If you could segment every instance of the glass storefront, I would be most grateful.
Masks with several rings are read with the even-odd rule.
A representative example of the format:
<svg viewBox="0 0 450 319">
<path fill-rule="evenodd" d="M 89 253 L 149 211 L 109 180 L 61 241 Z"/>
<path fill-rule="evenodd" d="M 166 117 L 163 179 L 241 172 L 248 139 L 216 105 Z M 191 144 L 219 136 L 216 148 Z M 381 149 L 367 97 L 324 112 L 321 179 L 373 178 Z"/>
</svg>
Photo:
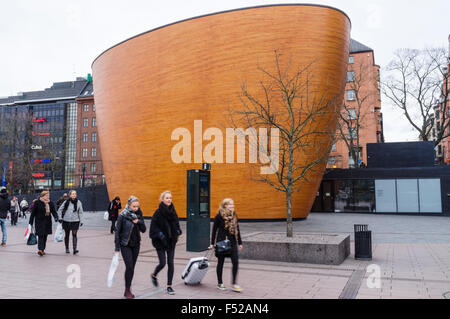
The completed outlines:
<svg viewBox="0 0 450 319">
<path fill-rule="evenodd" d="M 375 198 L 374 193 L 375 185 L 373 180 L 342 180 L 338 181 L 335 181 L 335 202 L 334 212 L 373 212 L 375 208 Z"/>
<path fill-rule="evenodd" d="M 442 213 L 441 181 L 439 178 L 409 179 L 404 178 L 402 179 L 353 179 L 331 180 L 323 181 L 316 198 L 312 211 L 335 212 L 354 212 L 385 213 Z M 334 191 L 330 197 L 330 191 L 325 191 L 330 184 Z M 326 205 L 328 197 L 331 205 Z"/>
</svg>

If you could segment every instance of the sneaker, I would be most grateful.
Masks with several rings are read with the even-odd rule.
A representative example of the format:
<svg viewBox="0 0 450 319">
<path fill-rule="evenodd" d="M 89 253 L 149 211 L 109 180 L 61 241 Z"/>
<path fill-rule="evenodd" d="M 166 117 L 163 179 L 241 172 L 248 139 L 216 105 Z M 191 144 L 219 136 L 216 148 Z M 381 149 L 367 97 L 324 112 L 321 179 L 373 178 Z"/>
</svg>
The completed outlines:
<svg viewBox="0 0 450 319">
<path fill-rule="evenodd" d="M 238 285 L 233 285 L 232 288 L 233 291 L 236 292 L 242 292 L 242 288 Z"/>
<path fill-rule="evenodd" d="M 66 248 L 66 253 L 69 254 L 70 254 L 70 252 L 69 248 Z"/>
<path fill-rule="evenodd" d="M 78 250 L 74 250 L 73 255 L 75 255 L 79 253 L 79 251 Z"/>
<path fill-rule="evenodd" d="M 156 277 L 152 274 L 151 277 L 152 282 L 155 287 L 158 287 L 158 282 Z"/>
<path fill-rule="evenodd" d="M 223 291 L 228 289 L 226 287 L 222 282 L 222 284 L 218 284 L 217 287 L 219 290 L 223 290 Z"/>
<path fill-rule="evenodd" d="M 174 295 L 175 293 L 175 291 L 171 288 L 173 287 L 168 287 L 167 289 L 167 293 L 170 295 Z"/>
</svg>

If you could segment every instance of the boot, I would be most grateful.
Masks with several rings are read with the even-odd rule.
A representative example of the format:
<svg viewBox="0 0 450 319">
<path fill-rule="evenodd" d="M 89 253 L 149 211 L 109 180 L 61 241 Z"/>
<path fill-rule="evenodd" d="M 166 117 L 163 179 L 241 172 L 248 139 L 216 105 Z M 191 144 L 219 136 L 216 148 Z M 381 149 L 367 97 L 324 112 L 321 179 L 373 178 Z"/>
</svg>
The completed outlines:
<svg viewBox="0 0 450 319">
<path fill-rule="evenodd" d="M 76 255 L 79 251 L 77 249 L 77 237 L 73 237 L 73 254 Z"/>
<path fill-rule="evenodd" d="M 131 292 L 130 288 L 126 288 L 125 291 L 124 295 L 126 298 L 127 299 L 134 299 L 135 297 L 135 295 L 131 293 Z"/>
</svg>

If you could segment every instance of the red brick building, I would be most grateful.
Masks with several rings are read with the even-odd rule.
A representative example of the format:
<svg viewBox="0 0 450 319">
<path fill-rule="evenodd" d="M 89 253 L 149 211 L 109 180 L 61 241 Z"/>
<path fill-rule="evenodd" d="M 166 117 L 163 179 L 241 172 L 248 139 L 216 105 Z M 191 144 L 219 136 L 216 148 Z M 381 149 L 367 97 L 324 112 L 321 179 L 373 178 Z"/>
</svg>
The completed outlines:
<svg viewBox="0 0 450 319">
<path fill-rule="evenodd" d="M 75 187 L 87 187 L 96 185 L 105 184 L 105 180 L 103 170 L 100 147 L 98 140 L 97 125 L 95 111 L 94 95 L 92 81 L 88 78 L 88 83 L 77 99 L 77 145 L 76 149 L 75 178 Z"/>
<path fill-rule="evenodd" d="M 434 110 L 435 120 L 433 133 L 434 138 L 442 125 L 447 126 L 447 131 L 445 131 L 446 135 L 450 135 L 450 125 L 447 124 L 450 118 L 450 99 L 449 95 L 450 87 L 449 73 L 450 69 L 450 34 L 448 38 L 449 43 L 447 64 L 446 69 L 444 67 L 443 74 L 444 72 L 442 84 L 444 93 L 439 102 L 436 106 Z M 436 156 L 438 163 L 450 165 L 450 136 L 447 137 L 443 138 L 441 142 L 436 146 Z M 445 96 L 447 96 L 447 100 L 445 102 Z M 446 102 L 446 106 L 442 105 Z M 444 112 L 446 112 L 444 120 Z"/>
<path fill-rule="evenodd" d="M 359 158 L 360 162 L 367 163 L 367 143 L 380 143 L 384 142 L 382 113 L 381 112 L 380 77 L 380 67 L 375 64 L 374 50 L 352 39 L 350 46 L 346 91 L 344 98 L 344 102 L 345 106 L 342 111 L 342 117 L 346 123 L 341 124 L 342 132 L 338 129 L 336 133 L 336 140 L 330 153 L 328 164 L 327 168 L 346 168 L 359 166 L 350 155 L 350 150 L 349 145 L 353 146 L 359 154 Z"/>
</svg>

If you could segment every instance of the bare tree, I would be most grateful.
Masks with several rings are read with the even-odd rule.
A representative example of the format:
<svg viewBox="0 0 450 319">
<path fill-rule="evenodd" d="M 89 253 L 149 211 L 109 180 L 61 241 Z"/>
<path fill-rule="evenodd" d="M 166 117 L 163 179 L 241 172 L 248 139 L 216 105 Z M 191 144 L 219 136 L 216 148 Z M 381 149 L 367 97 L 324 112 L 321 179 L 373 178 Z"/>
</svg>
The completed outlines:
<svg viewBox="0 0 450 319">
<path fill-rule="evenodd" d="M 447 54 L 445 48 L 433 48 L 424 50 L 410 49 L 401 49 L 396 51 L 393 59 L 389 64 L 386 70 L 387 77 L 382 83 L 384 95 L 397 107 L 403 112 L 407 120 L 418 133 L 420 140 L 428 141 L 433 125 L 430 125 L 435 108 L 439 109 L 442 122 L 436 133 L 435 145 L 439 144 L 443 139 L 449 136 L 448 128 L 449 124 L 447 120 L 448 116 L 448 73 L 446 69 L 448 62 Z"/>
<path fill-rule="evenodd" d="M 367 117 L 369 108 L 372 107 L 371 103 L 372 99 L 378 91 L 376 87 L 377 82 L 370 79 L 368 75 L 369 69 L 370 66 L 363 63 L 359 64 L 356 70 L 352 64 L 347 77 L 347 88 L 352 92 L 353 96 L 350 100 L 345 97 L 342 110 L 338 110 L 338 128 L 336 136 L 336 140 L 340 140 L 344 141 L 350 156 L 355 164 L 356 164 L 361 157 L 360 140 L 360 132 L 364 130 Z"/>
<path fill-rule="evenodd" d="M 263 78 L 259 83 L 260 92 L 254 94 L 248 90 L 247 85 L 243 84 L 241 90 L 242 94 L 240 98 L 242 105 L 242 109 L 229 111 L 230 122 L 235 128 L 239 128 L 243 131 L 249 129 L 277 129 L 279 134 L 278 152 L 272 147 L 259 145 L 260 161 L 268 163 L 272 169 L 273 174 L 264 175 L 255 170 L 263 163 L 253 165 L 250 173 L 253 180 L 266 183 L 276 190 L 285 193 L 287 228 L 287 237 L 293 237 L 292 210 L 292 195 L 300 191 L 305 184 L 311 182 L 310 178 L 320 178 L 320 173 L 327 160 L 336 126 L 334 120 L 324 123 L 324 119 L 335 119 L 337 97 L 327 97 L 317 86 L 318 81 L 314 77 L 311 71 L 312 63 L 292 69 L 292 58 L 283 69 L 280 59 L 281 55 L 275 51 L 275 70 L 271 72 L 264 68 L 257 67 Z M 255 139 L 249 138 L 245 140 L 249 148 L 256 148 Z M 272 156 L 275 151 L 279 156 Z"/>
</svg>

